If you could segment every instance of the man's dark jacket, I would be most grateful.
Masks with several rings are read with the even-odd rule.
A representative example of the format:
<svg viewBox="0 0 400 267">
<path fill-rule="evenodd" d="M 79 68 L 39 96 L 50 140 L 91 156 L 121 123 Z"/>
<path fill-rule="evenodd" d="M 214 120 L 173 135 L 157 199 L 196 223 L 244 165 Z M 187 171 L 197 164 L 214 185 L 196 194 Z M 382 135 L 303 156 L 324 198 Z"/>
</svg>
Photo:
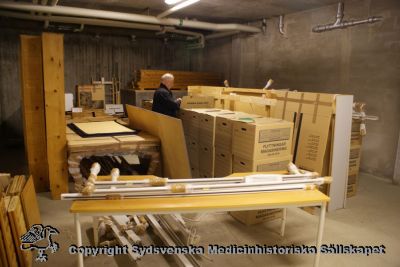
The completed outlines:
<svg viewBox="0 0 400 267">
<path fill-rule="evenodd" d="M 154 94 L 152 110 L 156 112 L 164 114 L 169 116 L 176 117 L 177 113 L 177 112 L 180 108 L 180 104 L 176 101 L 172 94 L 171 90 L 168 89 L 165 85 L 161 83 L 159 88 L 158 88 Z"/>
</svg>

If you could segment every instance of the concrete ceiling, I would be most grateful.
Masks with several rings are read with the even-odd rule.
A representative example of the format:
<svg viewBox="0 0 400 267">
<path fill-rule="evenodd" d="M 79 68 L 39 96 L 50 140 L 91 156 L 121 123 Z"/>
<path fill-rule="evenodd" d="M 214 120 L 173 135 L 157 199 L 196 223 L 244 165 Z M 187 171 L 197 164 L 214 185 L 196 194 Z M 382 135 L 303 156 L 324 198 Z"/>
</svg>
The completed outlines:
<svg viewBox="0 0 400 267">
<path fill-rule="evenodd" d="M 211 20 L 209 21 L 230 22 L 251 21 L 280 15 L 316 8 L 327 5 L 333 4 L 338 2 L 338 0 L 201 0 L 201 1 L 172 15 L 176 17 L 185 17 Z M 138 12 L 144 14 L 148 14 L 155 15 L 169 8 L 169 6 L 162 0 L 93 0 L 89 1 L 83 0 L 59 0 L 59 5 L 73 6 L 96 9 L 100 9 L 129 12 Z"/>
</svg>

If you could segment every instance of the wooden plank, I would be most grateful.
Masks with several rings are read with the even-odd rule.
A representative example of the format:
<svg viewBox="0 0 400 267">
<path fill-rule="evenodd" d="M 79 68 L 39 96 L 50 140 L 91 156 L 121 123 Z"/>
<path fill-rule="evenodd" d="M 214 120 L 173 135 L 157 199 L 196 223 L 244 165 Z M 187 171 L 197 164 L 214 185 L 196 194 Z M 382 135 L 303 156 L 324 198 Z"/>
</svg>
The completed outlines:
<svg viewBox="0 0 400 267">
<path fill-rule="evenodd" d="M 5 199 L 4 197 L 0 199 L 0 228 L 3 236 L 3 240 L 7 257 L 8 266 L 13 267 L 18 267 L 17 255 L 16 254 L 13 237 L 12 234 L 10 223 L 7 214 L 7 207 L 5 203 Z"/>
<path fill-rule="evenodd" d="M 59 199 L 61 193 L 68 192 L 67 158 L 66 143 L 65 110 L 64 109 L 65 104 L 64 87 L 64 58 L 63 35 L 50 33 L 42 33 L 43 70 L 45 99 L 45 113 L 47 129 L 46 128 L 47 152 L 49 171 L 50 188 L 53 199 Z"/>
<path fill-rule="evenodd" d="M 36 196 L 35 188 L 33 182 L 33 178 L 34 177 L 30 176 L 21 194 L 21 201 L 23 209 L 25 216 L 24 216 L 27 227 L 29 228 L 34 224 L 41 224 L 41 220 L 40 213 Z"/>
<path fill-rule="evenodd" d="M 3 235 L 1 229 L 0 230 L 0 266 L 3 267 L 7 267 L 8 265 L 6 250 Z"/>
<path fill-rule="evenodd" d="M 329 201 L 330 198 L 317 190 L 295 190 L 293 191 L 286 191 L 222 195 L 197 196 L 177 197 L 148 198 L 134 199 L 110 200 L 96 200 L 74 201 L 70 209 L 70 213 L 106 213 L 111 211 L 115 213 L 125 213 L 127 214 L 134 213 L 138 215 L 143 214 L 165 214 L 173 212 L 180 213 L 225 210 L 245 210 L 274 208 L 278 207 L 311 205 Z"/>
<path fill-rule="evenodd" d="M 25 234 L 27 230 L 24 218 L 22 207 L 19 196 L 13 196 L 9 204 L 7 211 L 12 231 L 14 242 L 16 252 L 17 251 L 19 266 L 28 266 L 26 267 L 32 266 L 32 252 L 29 250 L 20 250 L 21 242 L 20 237 Z"/>
<path fill-rule="evenodd" d="M 49 187 L 48 168 L 47 162 L 46 139 L 45 108 L 44 100 L 42 62 L 42 44 L 40 36 L 20 35 L 21 45 L 20 55 L 22 108 L 25 148 L 28 163 L 29 173 L 33 176 L 36 189 L 39 192 L 48 191 Z"/>
<path fill-rule="evenodd" d="M 161 141 L 161 145 L 163 164 L 164 175 L 171 178 L 186 178 L 191 177 L 190 167 L 182 124 L 181 120 L 154 112 L 129 105 L 125 106 L 130 120 L 130 126 L 135 129 L 140 129 L 154 136 L 158 137 Z"/>
</svg>

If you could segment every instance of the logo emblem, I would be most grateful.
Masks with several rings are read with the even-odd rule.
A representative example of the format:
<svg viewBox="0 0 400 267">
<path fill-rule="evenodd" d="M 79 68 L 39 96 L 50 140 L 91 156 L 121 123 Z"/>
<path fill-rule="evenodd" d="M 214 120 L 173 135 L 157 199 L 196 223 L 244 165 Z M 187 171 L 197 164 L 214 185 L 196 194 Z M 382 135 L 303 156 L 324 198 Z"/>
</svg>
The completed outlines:
<svg viewBox="0 0 400 267">
<path fill-rule="evenodd" d="M 50 249 L 52 254 L 59 250 L 59 244 L 52 240 L 52 235 L 58 235 L 59 231 L 55 228 L 51 226 L 45 226 L 41 224 L 36 224 L 31 227 L 27 233 L 20 237 L 21 243 L 22 241 L 21 247 L 20 245 L 21 250 L 37 250 L 38 254 L 35 260 L 39 262 L 47 262 L 48 256 L 46 253 L 47 250 Z"/>
</svg>

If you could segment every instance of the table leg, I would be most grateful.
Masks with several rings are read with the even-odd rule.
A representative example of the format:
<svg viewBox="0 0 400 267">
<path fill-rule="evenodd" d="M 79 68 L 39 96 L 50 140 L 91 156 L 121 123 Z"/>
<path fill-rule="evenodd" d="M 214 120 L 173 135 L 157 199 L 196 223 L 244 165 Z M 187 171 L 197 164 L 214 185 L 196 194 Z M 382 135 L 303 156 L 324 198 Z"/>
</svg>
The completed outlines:
<svg viewBox="0 0 400 267">
<path fill-rule="evenodd" d="M 97 246 L 99 242 L 99 234 L 98 230 L 99 222 L 99 217 L 97 216 L 93 216 L 93 232 L 94 242 L 94 246 Z"/>
<path fill-rule="evenodd" d="M 77 245 L 78 247 L 82 246 L 82 239 L 81 226 L 80 222 L 79 215 L 78 213 L 75 213 L 74 216 L 75 225 L 77 238 Z M 79 253 L 78 254 L 78 267 L 82 267 L 84 266 L 83 261 L 83 254 Z"/>
<path fill-rule="evenodd" d="M 326 211 L 326 202 L 323 202 L 321 205 L 320 215 L 319 222 L 317 238 L 316 243 L 317 252 L 314 259 L 314 267 L 318 267 L 319 265 L 321 244 L 322 244 L 322 239 L 324 227 Z"/>
<path fill-rule="evenodd" d="M 282 237 L 283 237 L 285 233 L 286 219 L 287 214 L 287 210 L 285 207 L 283 210 L 283 214 L 281 222 L 281 226 L 280 233 Z"/>
</svg>

